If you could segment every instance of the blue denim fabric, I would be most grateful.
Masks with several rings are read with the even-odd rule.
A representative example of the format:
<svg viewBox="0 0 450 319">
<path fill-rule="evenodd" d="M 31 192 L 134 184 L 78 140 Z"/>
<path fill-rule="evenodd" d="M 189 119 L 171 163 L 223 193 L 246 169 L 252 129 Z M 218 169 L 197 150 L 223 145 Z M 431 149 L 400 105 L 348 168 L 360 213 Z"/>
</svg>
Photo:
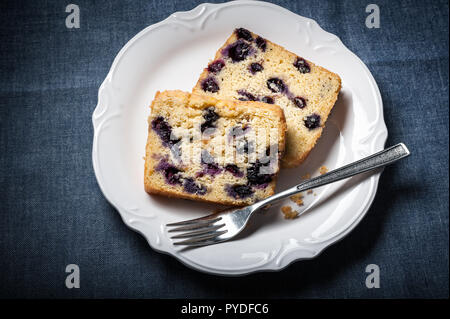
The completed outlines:
<svg viewBox="0 0 450 319">
<path fill-rule="evenodd" d="M 365 25 L 367 1 L 273 1 L 298 14 L 315 19 L 324 29 L 335 34 L 367 64 L 378 84 L 383 98 L 385 117 L 389 132 L 388 145 L 404 141 L 413 155 L 384 171 L 374 203 L 366 217 L 348 237 L 324 251 L 318 258 L 293 264 L 280 273 L 260 273 L 241 278 L 225 278 L 199 273 L 186 267 L 173 258 L 151 250 L 142 236 L 126 228 L 118 214 L 103 197 L 95 179 L 91 162 L 92 130 L 91 115 L 97 101 L 97 92 L 117 53 L 128 40 L 145 27 L 163 19 L 173 12 L 191 9 L 202 2 L 192 0 L 158 1 L 74 1 L 81 8 L 81 29 L 65 28 L 65 7 L 72 1 L 10 1 L 0 4 L 0 252 L 0 297 L 49 298 L 110 297 L 248 297 L 293 298 L 425 298 L 448 297 L 449 193 L 448 161 L 449 157 L 449 114 L 448 1 L 375 1 L 381 12 L 381 29 L 368 29 Z M 72 263 L 78 264 L 81 271 L 81 289 L 65 288 L 65 266 Z M 369 264 L 378 264 L 381 272 L 381 288 L 367 290 L 365 267 Z"/>
</svg>

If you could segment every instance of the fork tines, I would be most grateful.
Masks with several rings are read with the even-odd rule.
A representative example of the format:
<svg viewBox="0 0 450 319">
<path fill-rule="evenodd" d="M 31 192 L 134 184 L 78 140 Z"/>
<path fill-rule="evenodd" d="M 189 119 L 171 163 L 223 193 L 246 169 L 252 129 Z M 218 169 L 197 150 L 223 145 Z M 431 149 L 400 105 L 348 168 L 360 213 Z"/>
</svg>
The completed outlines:
<svg viewBox="0 0 450 319">
<path fill-rule="evenodd" d="M 174 236 L 170 239 L 181 239 L 186 238 L 188 239 L 172 243 L 175 245 L 197 246 L 210 245 L 222 241 L 217 238 L 228 231 L 223 229 L 225 223 L 220 223 L 222 217 L 212 215 L 204 217 L 185 221 L 165 225 L 169 227 L 179 226 L 175 228 L 169 229 L 168 232 L 185 232 Z"/>
</svg>

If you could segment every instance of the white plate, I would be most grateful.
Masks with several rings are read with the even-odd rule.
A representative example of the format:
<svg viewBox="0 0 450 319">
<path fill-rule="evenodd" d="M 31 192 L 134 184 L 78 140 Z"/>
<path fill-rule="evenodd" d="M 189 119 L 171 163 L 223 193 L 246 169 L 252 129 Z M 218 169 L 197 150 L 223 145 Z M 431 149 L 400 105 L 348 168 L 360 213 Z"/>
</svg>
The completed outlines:
<svg viewBox="0 0 450 319">
<path fill-rule="evenodd" d="M 317 145 L 301 168 L 282 170 L 277 188 L 281 190 L 298 183 L 306 173 L 316 175 L 321 164 L 333 169 L 383 149 L 387 136 L 387 130 L 384 123 L 381 96 L 372 75 L 360 59 L 347 49 L 335 35 L 326 32 L 313 20 L 299 16 L 283 8 L 269 3 L 252 1 L 238 1 L 221 4 L 203 4 L 188 12 L 177 12 L 161 22 L 148 27 L 129 41 L 119 53 L 99 91 L 98 104 L 93 114 L 94 135 L 93 150 L 93 164 L 98 182 L 106 198 L 118 210 L 126 225 L 142 234 L 154 249 L 173 255 L 186 265 L 204 272 L 226 275 L 240 275 L 259 271 L 280 270 L 295 260 L 311 258 L 317 255 L 326 247 L 342 238 L 356 226 L 368 210 L 376 192 L 379 174 L 360 176 L 315 190 L 315 195 L 307 195 L 301 211 L 309 213 L 294 220 L 285 220 L 277 206 L 255 218 L 243 236 L 237 240 L 213 246 L 185 250 L 172 245 L 165 228 L 166 223 L 202 216 L 212 211 L 213 205 L 153 196 L 145 194 L 143 184 L 144 152 L 147 134 L 148 107 L 157 90 L 174 89 L 191 90 L 202 70 L 235 27 L 244 27 L 306 58 L 339 74 L 343 82 L 342 92 Z"/>
</svg>

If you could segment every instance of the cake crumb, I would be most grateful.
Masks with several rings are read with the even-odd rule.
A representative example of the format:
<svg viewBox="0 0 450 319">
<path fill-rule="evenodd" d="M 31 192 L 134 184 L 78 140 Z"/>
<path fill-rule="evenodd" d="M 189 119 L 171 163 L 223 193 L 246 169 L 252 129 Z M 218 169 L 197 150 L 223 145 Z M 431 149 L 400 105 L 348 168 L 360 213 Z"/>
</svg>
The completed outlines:
<svg viewBox="0 0 450 319">
<path fill-rule="evenodd" d="M 322 175 L 327 173 L 328 172 L 328 168 L 325 166 L 321 166 L 319 170 L 319 173 Z"/>
<path fill-rule="evenodd" d="M 313 192 L 313 190 L 311 189 L 307 191 L 307 194 L 312 194 Z"/>
<path fill-rule="evenodd" d="M 299 213 L 291 208 L 290 206 L 283 206 L 282 205 L 281 210 L 284 215 L 284 218 L 287 219 L 294 219 L 298 217 Z"/>
<path fill-rule="evenodd" d="M 304 205 L 303 198 L 303 193 L 301 193 L 291 196 L 290 197 L 291 201 L 292 201 L 298 205 L 299 206 L 300 206 Z"/>
<path fill-rule="evenodd" d="M 301 178 L 305 180 L 307 179 L 310 179 L 311 175 L 308 173 L 306 174 Z"/>
</svg>

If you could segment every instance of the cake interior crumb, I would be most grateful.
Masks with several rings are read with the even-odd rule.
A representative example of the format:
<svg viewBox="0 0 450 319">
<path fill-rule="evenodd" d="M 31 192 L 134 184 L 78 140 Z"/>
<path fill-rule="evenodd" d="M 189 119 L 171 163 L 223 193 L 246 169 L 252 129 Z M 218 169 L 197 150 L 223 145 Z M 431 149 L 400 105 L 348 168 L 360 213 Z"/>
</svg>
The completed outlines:
<svg viewBox="0 0 450 319">
<path fill-rule="evenodd" d="M 325 166 L 321 166 L 319 170 L 319 173 L 322 175 L 327 173 L 328 172 L 328 168 Z"/>
<path fill-rule="evenodd" d="M 301 193 L 291 196 L 290 197 L 291 201 L 292 201 L 298 205 L 298 206 L 302 206 L 304 205 L 303 198 L 304 197 L 303 193 Z"/>
<path fill-rule="evenodd" d="M 284 215 L 284 218 L 287 219 L 294 219 L 298 217 L 299 215 L 299 213 L 291 208 L 290 206 L 283 206 L 282 205 L 281 210 Z"/>
</svg>

